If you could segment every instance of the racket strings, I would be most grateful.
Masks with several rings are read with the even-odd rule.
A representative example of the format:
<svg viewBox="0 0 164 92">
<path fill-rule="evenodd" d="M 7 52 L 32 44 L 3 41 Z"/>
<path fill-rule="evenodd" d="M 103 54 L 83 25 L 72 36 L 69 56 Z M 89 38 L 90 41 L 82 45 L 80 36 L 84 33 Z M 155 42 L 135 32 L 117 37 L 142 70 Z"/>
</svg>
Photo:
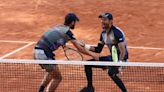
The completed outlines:
<svg viewBox="0 0 164 92">
<path fill-rule="evenodd" d="M 65 54 L 68 60 L 83 60 L 83 56 L 80 54 L 81 53 L 73 49 L 67 49 L 65 52 Z"/>
</svg>

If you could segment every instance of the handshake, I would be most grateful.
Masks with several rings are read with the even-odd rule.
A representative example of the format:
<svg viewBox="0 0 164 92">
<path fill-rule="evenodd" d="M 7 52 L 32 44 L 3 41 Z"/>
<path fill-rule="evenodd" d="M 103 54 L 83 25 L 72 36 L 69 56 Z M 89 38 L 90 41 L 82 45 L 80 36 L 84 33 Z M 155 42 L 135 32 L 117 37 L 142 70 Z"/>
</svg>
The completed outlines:
<svg viewBox="0 0 164 92">
<path fill-rule="evenodd" d="M 85 44 L 85 42 L 83 41 L 78 41 L 79 45 L 81 46 L 85 49 L 90 51 L 95 52 L 95 47 L 90 45 Z M 98 56 L 94 53 L 90 53 L 94 59 L 94 60 L 99 61 L 99 56 Z"/>
<path fill-rule="evenodd" d="M 91 50 L 91 48 L 94 48 L 90 45 L 85 44 L 85 43 L 82 39 L 80 42 L 79 40 L 79 44 L 83 47 L 88 50 Z"/>
</svg>

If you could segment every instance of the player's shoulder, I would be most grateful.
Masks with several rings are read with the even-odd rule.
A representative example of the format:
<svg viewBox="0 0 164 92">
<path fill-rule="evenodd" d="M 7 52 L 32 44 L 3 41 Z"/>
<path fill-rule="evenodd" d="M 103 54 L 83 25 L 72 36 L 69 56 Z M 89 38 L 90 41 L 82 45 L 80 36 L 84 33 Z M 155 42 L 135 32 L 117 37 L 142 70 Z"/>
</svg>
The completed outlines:
<svg viewBox="0 0 164 92">
<path fill-rule="evenodd" d="M 116 36 L 125 36 L 123 30 L 118 27 L 114 25 L 113 24 L 112 29 L 113 31 Z"/>
<path fill-rule="evenodd" d="M 70 29 L 68 26 L 67 26 L 60 24 L 62 25 L 57 25 L 51 28 L 51 30 L 56 31 L 60 31 L 65 33 L 71 30 Z"/>
</svg>

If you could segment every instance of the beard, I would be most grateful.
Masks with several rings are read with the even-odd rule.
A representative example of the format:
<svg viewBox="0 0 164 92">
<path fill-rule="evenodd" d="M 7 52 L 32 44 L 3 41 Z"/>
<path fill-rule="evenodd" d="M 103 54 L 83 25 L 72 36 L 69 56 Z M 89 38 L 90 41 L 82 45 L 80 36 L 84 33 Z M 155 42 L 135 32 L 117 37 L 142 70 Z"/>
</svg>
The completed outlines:
<svg viewBox="0 0 164 92">
<path fill-rule="evenodd" d="M 75 27 L 75 25 L 73 25 L 69 28 L 72 29 L 76 28 Z"/>
<path fill-rule="evenodd" d="M 109 28 L 109 24 L 105 23 L 102 23 L 102 27 L 106 29 Z"/>
</svg>

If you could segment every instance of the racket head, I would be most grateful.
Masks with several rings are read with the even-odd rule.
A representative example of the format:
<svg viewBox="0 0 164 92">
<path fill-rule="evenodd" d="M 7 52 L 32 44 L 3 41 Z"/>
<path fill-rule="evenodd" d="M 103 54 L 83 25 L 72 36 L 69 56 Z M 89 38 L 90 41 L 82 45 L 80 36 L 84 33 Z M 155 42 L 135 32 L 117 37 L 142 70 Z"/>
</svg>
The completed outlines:
<svg viewBox="0 0 164 92">
<path fill-rule="evenodd" d="M 113 62 L 118 62 L 118 55 L 116 47 L 113 45 L 112 48 L 112 54 L 111 52 L 112 56 Z"/>
<path fill-rule="evenodd" d="M 65 53 L 65 55 L 68 60 L 73 61 L 83 61 L 83 57 L 81 53 L 78 51 L 72 48 L 68 48 L 64 51 Z"/>
</svg>

